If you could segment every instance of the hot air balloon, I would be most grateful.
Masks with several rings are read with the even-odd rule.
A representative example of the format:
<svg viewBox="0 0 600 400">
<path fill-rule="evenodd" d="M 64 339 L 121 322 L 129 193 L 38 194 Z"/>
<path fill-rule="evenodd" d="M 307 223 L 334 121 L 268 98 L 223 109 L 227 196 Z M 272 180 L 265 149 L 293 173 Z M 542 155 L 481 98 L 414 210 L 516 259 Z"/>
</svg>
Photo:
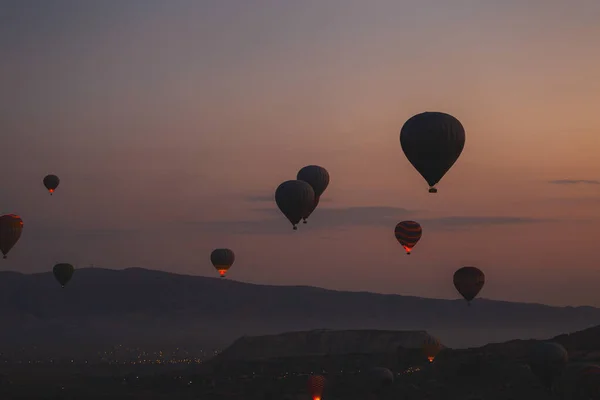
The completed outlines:
<svg viewBox="0 0 600 400">
<path fill-rule="evenodd" d="M 595 400 L 600 399 L 600 366 L 596 365 L 589 365 L 581 370 L 580 377 L 578 385 L 585 396 L 590 399 Z"/>
<path fill-rule="evenodd" d="M 484 285 L 485 281 L 485 276 L 483 272 L 475 267 L 467 266 L 459 269 L 455 272 L 453 279 L 454 285 L 457 290 L 465 299 L 469 304 L 478 294 Z"/>
<path fill-rule="evenodd" d="M 555 381 L 562 373 L 568 361 L 568 353 L 563 346 L 555 342 L 537 342 L 532 349 L 529 358 L 529 365 L 532 371 L 540 381 L 547 389 L 551 389 Z"/>
<path fill-rule="evenodd" d="M 43 182 L 43 183 L 46 188 L 46 189 L 50 192 L 51 196 L 58 186 L 60 182 L 60 179 L 55 175 L 48 175 L 44 177 Z"/>
<path fill-rule="evenodd" d="M 321 400 L 326 381 L 324 377 L 320 375 L 311 375 L 308 380 L 308 388 L 309 394 L 312 398 L 312 400 Z"/>
<path fill-rule="evenodd" d="M 435 194 L 438 190 L 434 187 L 450 169 L 458 159 L 465 145 L 465 131 L 460 121 L 451 115 L 439 112 L 426 112 L 416 115 L 407 120 L 401 129 L 400 138 L 401 147 L 407 158 L 414 167 L 425 179 L 430 187 L 429 192 Z"/>
<path fill-rule="evenodd" d="M 279 208 L 292 224 L 294 230 L 297 230 L 297 225 L 299 222 L 313 206 L 315 201 L 315 194 L 311 185 L 304 181 L 298 180 L 290 180 L 282 183 L 277 189 L 275 195 L 276 202 Z"/>
<path fill-rule="evenodd" d="M 379 393 L 389 387 L 393 385 L 394 379 L 394 375 L 389 369 L 381 367 L 370 368 L 367 373 L 368 386 L 370 393 Z"/>
<path fill-rule="evenodd" d="M 222 248 L 213 250 L 210 257 L 213 265 L 223 279 L 226 275 L 226 274 L 229 269 L 233 264 L 235 260 L 235 255 L 233 251 L 226 248 Z"/>
<path fill-rule="evenodd" d="M 395 230 L 395 236 L 399 243 L 403 246 L 406 251 L 406 255 L 410 255 L 412 249 L 417 243 L 420 239 L 422 235 L 422 229 L 419 223 L 412 221 L 402 221 L 396 225 Z"/>
<path fill-rule="evenodd" d="M 434 361 L 436 357 L 443 347 L 439 341 L 435 338 L 430 336 L 423 340 L 422 347 L 423 353 L 430 363 Z"/>
<path fill-rule="evenodd" d="M 74 268 L 71 264 L 65 263 L 58 263 L 53 268 L 53 273 L 55 277 L 62 287 L 64 288 L 66 284 L 70 281 L 72 277 L 74 272 Z"/>
<path fill-rule="evenodd" d="M 328 171 L 322 167 L 314 165 L 310 165 L 302 168 L 297 175 L 297 179 L 309 183 L 313 189 L 315 194 L 315 200 L 312 207 L 307 211 L 303 217 L 304 223 L 306 223 L 308 218 L 317 207 L 321 196 L 327 188 L 330 179 Z"/>
<path fill-rule="evenodd" d="M 6 259 L 9 252 L 18 241 L 21 236 L 23 228 L 23 223 L 22 219 L 18 216 L 14 214 L 8 214 L 0 216 L 0 250 L 4 257 L 2 258 Z"/>
</svg>

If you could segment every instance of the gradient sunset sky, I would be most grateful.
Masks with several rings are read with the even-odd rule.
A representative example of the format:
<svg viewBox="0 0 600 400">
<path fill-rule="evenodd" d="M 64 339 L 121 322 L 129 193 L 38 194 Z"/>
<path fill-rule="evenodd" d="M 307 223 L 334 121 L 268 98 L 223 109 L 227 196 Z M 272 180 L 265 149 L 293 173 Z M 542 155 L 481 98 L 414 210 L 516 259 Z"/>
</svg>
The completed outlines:
<svg viewBox="0 0 600 400">
<path fill-rule="evenodd" d="M 232 247 L 238 256 L 229 278 L 254 283 L 312 285 L 341 290 L 359 290 L 458 299 L 452 283 L 452 272 L 464 265 L 476 265 L 486 273 L 487 282 L 481 297 L 562 305 L 600 305 L 600 16 L 600 0 L 522 0 L 96 0 L 4 0 L 0 9 L 0 139 L 2 144 L 0 211 L 21 214 L 25 225 L 23 236 L 0 269 L 27 272 L 49 271 L 56 261 L 110 268 L 142 267 L 196 275 L 217 276 L 208 258 L 213 247 Z M 403 155 L 399 142 L 400 127 L 410 116 L 425 111 L 446 111 L 461 120 L 467 132 L 465 151 L 433 195 Z M 327 167 L 332 182 L 308 223 L 295 232 L 273 202 L 275 188 L 309 163 Z M 393 236 L 394 225 L 405 218 L 422 223 L 424 236 L 408 258 Z M 40 182 L 47 173 L 59 174 L 62 184 L 51 198 Z"/>
</svg>

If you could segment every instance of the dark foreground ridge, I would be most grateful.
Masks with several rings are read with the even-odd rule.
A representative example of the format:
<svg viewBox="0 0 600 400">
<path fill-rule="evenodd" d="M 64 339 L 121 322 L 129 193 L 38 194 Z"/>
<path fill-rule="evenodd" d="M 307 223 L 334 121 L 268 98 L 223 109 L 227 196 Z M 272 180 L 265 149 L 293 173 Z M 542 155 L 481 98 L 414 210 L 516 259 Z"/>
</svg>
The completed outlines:
<svg viewBox="0 0 600 400">
<path fill-rule="evenodd" d="M 600 309 L 589 307 L 560 307 L 486 300 L 475 300 L 470 308 L 461 300 L 444 300 L 358 292 L 333 291 L 313 287 L 256 285 L 225 279 L 179 275 L 165 272 L 135 268 L 120 270 L 91 268 L 77 270 L 72 281 L 62 290 L 50 273 L 28 275 L 11 272 L 0 272 L 0 316 L 3 322 L 0 338 L 3 347 L 21 343 L 42 346 L 49 343 L 56 349 L 62 342 L 70 349 L 74 343 L 141 344 L 167 344 L 214 343 L 224 347 L 240 337 L 319 329 L 427 330 L 449 347 L 467 347 L 519 338 L 544 338 L 600 324 Z"/>
<path fill-rule="evenodd" d="M 581 365 L 600 364 L 600 325 L 583 331 L 547 338 L 562 344 L 569 352 L 570 362 L 555 386 L 555 397 L 549 394 L 536 378 L 528 365 L 529 353 L 537 340 L 516 340 L 467 349 L 443 349 L 432 364 L 416 349 L 402 346 L 384 351 L 356 353 L 357 343 L 352 337 L 360 335 L 367 343 L 379 334 L 393 336 L 394 332 L 358 331 L 329 332 L 325 331 L 299 332 L 280 335 L 241 339 L 219 355 L 195 370 L 201 370 L 192 379 L 203 382 L 203 377 L 211 377 L 203 392 L 222 399 L 267 398 L 309 399 L 306 393 L 306 381 L 309 374 L 320 374 L 326 377 L 327 385 L 322 399 L 351 399 L 458 400 L 527 399 L 552 400 L 557 399 L 590 400 L 573 394 L 577 389 L 576 372 Z M 259 343 L 263 346 L 272 345 L 279 348 L 294 347 L 301 337 L 312 336 L 312 344 L 304 346 L 306 353 L 293 356 L 282 355 L 249 360 L 250 347 Z M 394 374 L 394 384 L 375 395 L 370 391 L 369 370 L 375 367 L 389 368 Z M 340 351 L 336 354 L 317 354 L 332 335 L 336 336 L 348 346 L 346 352 Z M 398 338 L 409 339 L 416 333 L 397 332 Z M 228 352 L 236 353 L 236 357 L 225 356 Z M 411 346 L 410 339 L 404 345 Z"/>
<path fill-rule="evenodd" d="M 433 339 L 426 331 L 394 331 L 372 330 L 347 330 L 343 331 L 323 330 L 313 330 L 315 331 L 292 332 L 275 335 L 270 335 L 240 338 L 213 359 L 223 361 L 254 360 L 269 359 L 283 357 L 327 356 L 352 354 L 394 353 L 400 348 L 420 349 L 424 342 Z"/>
</svg>

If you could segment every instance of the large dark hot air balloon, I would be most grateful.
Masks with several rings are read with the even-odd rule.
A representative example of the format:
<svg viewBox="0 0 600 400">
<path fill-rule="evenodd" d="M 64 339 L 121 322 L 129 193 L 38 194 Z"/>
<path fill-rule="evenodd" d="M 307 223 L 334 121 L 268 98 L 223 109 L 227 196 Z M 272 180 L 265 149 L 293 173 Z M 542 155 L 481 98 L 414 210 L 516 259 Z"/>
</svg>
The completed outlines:
<svg viewBox="0 0 600 400">
<path fill-rule="evenodd" d="M 327 188 L 330 179 L 328 171 L 322 167 L 314 165 L 310 165 L 302 168 L 297 175 L 297 179 L 309 183 L 315 192 L 315 200 L 312 207 L 307 211 L 303 217 L 304 223 L 306 223 L 308 218 L 317 207 L 321 196 Z"/>
<path fill-rule="evenodd" d="M 403 246 L 406 251 L 406 255 L 410 255 L 412 249 L 417 243 L 420 239 L 422 235 L 422 229 L 419 223 L 412 221 L 402 221 L 396 225 L 395 230 L 395 236 L 399 243 Z"/>
<path fill-rule="evenodd" d="M 66 284 L 70 281 L 72 277 L 74 272 L 74 268 L 71 264 L 65 263 L 58 263 L 53 268 L 53 273 L 55 277 L 62 287 L 64 288 Z"/>
<path fill-rule="evenodd" d="M 578 385 L 585 396 L 589 399 L 596 400 L 600 400 L 600 366 L 596 365 L 591 365 L 582 369 L 579 378 Z"/>
<path fill-rule="evenodd" d="M 465 145 L 465 131 L 460 121 L 451 115 L 439 112 L 426 112 L 416 115 L 407 120 L 401 129 L 400 138 L 401 146 L 408 160 L 425 179 L 430 187 L 429 193 L 437 193 L 435 186 L 449 170 L 458 159 Z"/>
<path fill-rule="evenodd" d="M 290 180 L 282 183 L 277 189 L 275 195 L 276 202 L 279 208 L 292 224 L 295 231 L 299 222 L 313 206 L 315 201 L 315 194 L 311 185 L 304 181 L 298 180 Z"/>
<path fill-rule="evenodd" d="M 532 371 L 540 381 L 547 389 L 551 389 L 555 381 L 563 372 L 568 361 L 568 352 L 563 346 L 555 342 L 540 342 L 535 344 L 531 350 L 529 358 L 529 365 Z"/>
<path fill-rule="evenodd" d="M 60 182 L 60 179 L 55 175 L 48 175 L 44 177 L 43 182 L 44 185 L 51 195 L 52 195 L 58 186 Z"/>
<path fill-rule="evenodd" d="M 210 257 L 212 263 L 215 268 L 219 273 L 222 278 L 226 276 L 226 274 L 229 269 L 233 264 L 235 260 L 235 255 L 233 251 L 226 248 L 222 248 L 213 250 Z"/>
<path fill-rule="evenodd" d="M 326 381 L 324 377 L 320 375 L 311 375 L 308 380 L 308 388 L 309 394 L 313 400 L 321 400 Z"/>
<path fill-rule="evenodd" d="M 3 254 L 3 258 L 6 259 L 9 252 L 18 241 L 20 239 L 23 228 L 23 223 L 22 219 L 18 216 L 14 214 L 8 214 L 0 216 L 0 250 Z"/>
<path fill-rule="evenodd" d="M 454 285 L 457 290 L 465 299 L 469 304 L 478 294 L 484 285 L 485 283 L 485 275 L 480 269 L 470 266 L 459 268 L 455 273 L 453 279 Z"/>
<path fill-rule="evenodd" d="M 370 393 L 374 393 L 378 394 L 393 385 L 394 380 L 394 376 L 392 372 L 388 369 L 383 367 L 375 367 L 367 371 L 367 387 Z"/>
</svg>

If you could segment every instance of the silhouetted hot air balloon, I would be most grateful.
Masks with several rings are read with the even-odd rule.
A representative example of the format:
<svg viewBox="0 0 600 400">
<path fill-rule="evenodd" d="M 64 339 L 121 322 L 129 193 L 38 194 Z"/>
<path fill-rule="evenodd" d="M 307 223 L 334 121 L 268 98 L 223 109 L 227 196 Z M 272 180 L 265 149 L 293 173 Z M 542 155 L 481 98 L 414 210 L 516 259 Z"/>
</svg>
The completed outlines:
<svg viewBox="0 0 600 400">
<path fill-rule="evenodd" d="M 328 171 L 322 167 L 314 165 L 310 165 L 302 168 L 297 175 L 297 180 L 305 181 L 311 185 L 315 194 L 315 200 L 311 208 L 307 211 L 303 217 L 304 223 L 306 223 L 308 218 L 317 207 L 321 196 L 327 188 L 330 179 Z"/>
<path fill-rule="evenodd" d="M 277 189 L 275 195 L 276 202 L 279 208 L 292 224 L 295 231 L 299 222 L 313 206 L 315 201 L 315 194 L 311 185 L 304 181 L 298 180 L 290 180 L 282 183 Z"/>
<path fill-rule="evenodd" d="M 551 389 L 555 381 L 562 373 L 568 361 L 568 352 L 563 346 L 555 342 L 538 342 L 532 348 L 529 359 L 529 365 L 532 371 L 547 389 Z"/>
<path fill-rule="evenodd" d="M 438 191 L 434 187 L 450 169 L 460 156 L 465 144 L 465 131 L 460 121 L 451 115 L 439 112 L 425 112 L 416 115 L 407 120 L 401 129 L 400 138 L 401 146 L 408 160 L 425 179 L 430 186 L 429 193 L 435 193 Z"/>
<path fill-rule="evenodd" d="M 389 387 L 393 385 L 394 379 L 394 375 L 389 369 L 381 367 L 375 367 L 368 370 L 367 375 L 368 382 L 367 383 L 369 392 L 374 393 L 379 393 Z"/>
<path fill-rule="evenodd" d="M 55 175 L 48 175 L 44 177 L 43 182 L 43 183 L 46 188 L 46 189 L 50 192 L 51 196 L 58 186 L 60 182 L 60 179 Z"/>
<path fill-rule="evenodd" d="M 439 352 L 442 350 L 442 346 L 440 342 L 435 338 L 430 336 L 424 340 L 422 345 L 423 353 L 430 363 L 434 361 Z"/>
<path fill-rule="evenodd" d="M 320 375 L 311 375 L 308 380 L 308 388 L 309 394 L 312 398 L 312 400 L 321 400 L 326 381 L 324 377 Z"/>
<path fill-rule="evenodd" d="M 457 290 L 465 299 L 469 304 L 478 294 L 484 285 L 485 283 L 485 275 L 480 269 L 470 266 L 459 268 L 455 273 L 453 279 L 454 285 Z"/>
<path fill-rule="evenodd" d="M 233 251 L 226 248 L 222 248 L 213 250 L 210 257 L 213 265 L 217 270 L 222 278 L 226 276 L 226 274 L 229 269 L 233 264 L 235 260 L 235 255 Z"/>
<path fill-rule="evenodd" d="M 600 366 L 596 365 L 591 365 L 582 369 L 579 376 L 578 385 L 585 396 L 589 399 L 596 400 L 600 399 Z"/>
<path fill-rule="evenodd" d="M 18 241 L 21 236 L 23 228 L 23 223 L 22 219 L 18 216 L 14 214 L 8 214 L 0 216 L 0 250 L 4 257 L 2 258 L 6 259 L 9 252 Z"/>
<path fill-rule="evenodd" d="M 74 272 L 74 268 L 71 264 L 65 263 L 58 263 L 53 268 L 53 273 L 55 277 L 62 287 L 64 288 L 66 284 L 70 281 L 72 277 Z"/>
<path fill-rule="evenodd" d="M 417 243 L 420 239 L 422 235 L 422 229 L 419 223 L 412 221 L 402 221 L 396 225 L 395 230 L 395 236 L 399 243 L 403 246 L 406 251 L 406 255 L 410 255 L 412 249 Z"/>
</svg>

